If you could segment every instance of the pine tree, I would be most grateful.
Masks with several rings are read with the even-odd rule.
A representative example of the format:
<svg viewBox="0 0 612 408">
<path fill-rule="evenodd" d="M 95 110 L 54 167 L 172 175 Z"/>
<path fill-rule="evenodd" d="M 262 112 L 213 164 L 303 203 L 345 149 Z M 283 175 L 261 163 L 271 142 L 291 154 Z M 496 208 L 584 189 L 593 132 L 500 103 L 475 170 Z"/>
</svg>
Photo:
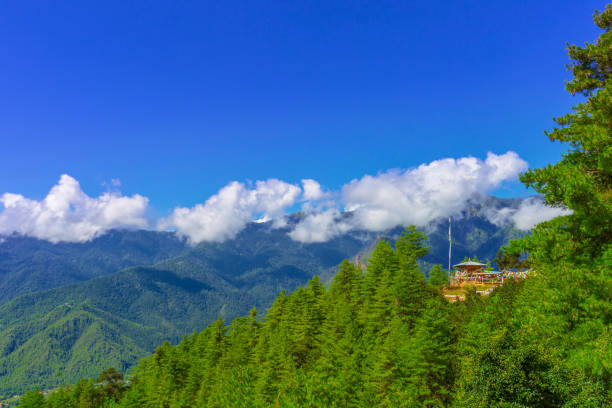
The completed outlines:
<svg viewBox="0 0 612 408">
<path fill-rule="evenodd" d="M 326 317 L 321 332 L 321 354 L 312 371 L 312 375 L 309 379 L 311 386 L 316 386 L 320 401 L 328 406 L 347 406 L 354 402 L 356 394 L 360 387 L 361 365 L 363 356 L 359 349 L 362 330 L 357 319 L 358 314 L 361 277 L 361 271 L 346 259 L 340 266 L 339 270 L 332 282 L 326 300 Z"/>
<path fill-rule="evenodd" d="M 398 342 L 398 353 L 401 364 L 399 369 L 402 381 L 394 387 L 401 390 L 403 385 L 407 385 L 405 393 L 408 400 L 417 402 L 421 406 L 446 406 L 450 400 L 450 393 L 454 380 L 452 370 L 453 355 L 451 347 L 454 340 L 451 329 L 452 325 L 447 311 L 448 305 L 445 300 L 438 297 L 429 301 L 422 316 L 418 321 L 413 335 L 408 339 Z"/>
<path fill-rule="evenodd" d="M 443 270 L 441 265 L 434 265 L 429 272 L 429 276 L 427 282 L 430 285 L 436 288 L 440 288 L 448 285 L 448 278 L 447 273 Z"/>
<path fill-rule="evenodd" d="M 559 221 L 540 226 L 540 239 L 544 239 L 545 229 L 555 230 L 546 238 L 548 251 L 541 250 L 531 255 L 544 260 L 550 260 L 546 253 L 556 246 L 554 242 L 565 235 L 571 242 L 565 240 L 560 244 L 571 248 L 571 257 L 582 262 L 595 259 L 611 247 L 612 227 L 612 126 L 612 87 L 608 80 L 612 70 L 612 6 L 608 4 L 603 12 L 595 12 L 594 22 L 603 32 L 595 43 L 587 44 L 583 47 L 572 45 L 568 46 L 569 57 L 573 60 L 568 67 L 573 77 L 565 86 L 572 95 L 579 93 L 585 95 L 587 100 L 573 107 L 574 112 L 555 118 L 558 128 L 546 133 L 551 140 L 569 143 L 571 148 L 558 163 L 538 169 L 533 169 L 522 175 L 521 180 L 528 186 L 543 194 L 548 204 L 570 208 L 574 212 Z M 565 234 L 559 234 L 562 227 Z"/>
<path fill-rule="evenodd" d="M 362 296 L 365 301 L 370 300 L 374 295 L 385 273 L 393 275 L 398 268 L 397 257 L 396 257 L 390 244 L 386 241 L 380 240 L 377 244 L 374 250 L 368 259 L 367 270 L 363 280 L 362 291 Z"/>
<path fill-rule="evenodd" d="M 357 301 L 361 284 L 361 271 L 352 263 L 345 259 L 341 264 L 338 271 L 332 281 L 329 295 L 330 299 L 334 304 L 336 301 L 340 301 L 350 304 Z"/>
<path fill-rule="evenodd" d="M 38 389 L 34 390 L 31 390 L 25 393 L 19 400 L 19 407 L 28 408 L 40 408 L 45 407 L 45 399 Z"/>
<path fill-rule="evenodd" d="M 125 389 L 125 385 L 124 378 L 123 374 L 118 372 L 115 368 L 112 367 L 105 370 L 100 374 L 96 380 L 96 384 L 100 384 L 99 394 L 100 393 L 103 399 L 113 400 L 115 401 L 119 399 Z"/>
<path fill-rule="evenodd" d="M 416 230 L 416 227 L 410 226 L 405 230 L 396 243 L 396 249 L 399 267 L 398 271 L 392 278 L 392 290 L 396 307 L 396 313 L 398 313 L 405 323 L 412 327 L 422 311 L 425 300 L 429 293 L 425 288 L 425 278 L 421 271 L 417 263 L 417 259 L 427 254 L 429 250 L 425 245 L 427 238 L 423 233 Z"/>
<path fill-rule="evenodd" d="M 67 387 L 61 387 L 48 395 L 46 399 L 46 408 L 74 408 L 75 405 L 72 402 L 71 390 Z"/>
<path fill-rule="evenodd" d="M 276 299 L 267 314 L 261 332 L 260 338 L 256 348 L 254 361 L 258 371 L 257 379 L 255 383 L 255 405 L 268 406 L 273 403 L 279 391 L 282 390 L 293 369 L 293 364 L 289 344 L 291 334 L 287 325 L 289 299 L 282 290 L 280 294 Z"/>
<path fill-rule="evenodd" d="M 220 361 L 222 356 L 226 349 L 227 344 L 226 340 L 227 327 L 220 317 L 215 322 L 208 326 L 204 342 L 204 351 L 200 365 L 199 370 L 202 370 L 202 375 L 198 392 L 195 401 L 195 406 L 206 406 L 211 395 L 217 383 L 218 379 L 216 375 L 218 373 L 217 366 Z"/>
</svg>

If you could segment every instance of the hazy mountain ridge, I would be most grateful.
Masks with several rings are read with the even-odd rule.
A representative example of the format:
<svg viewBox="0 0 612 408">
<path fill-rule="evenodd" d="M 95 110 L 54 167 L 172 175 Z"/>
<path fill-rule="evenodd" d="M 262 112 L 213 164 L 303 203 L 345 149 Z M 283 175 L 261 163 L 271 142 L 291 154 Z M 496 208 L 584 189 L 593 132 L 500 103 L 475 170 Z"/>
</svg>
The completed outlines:
<svg viewBox="0 0 612 408">
<path fill-rule="evenodd" d="M 187 244 L 173 233 L 141 230 L 113 230 L 88 242 L 82 243 L 53 243 L 44 240 L 18 235 L 4 236 L 0 242 L 0 303 L 25 293 L 29 293 L 66 285 L 76 282 L 83 281 L 116 271 L 130 266 L 154 264 L 164 259 L 176 256 L 188 249 Z"/>
<path fill-rule="evenodd" d="M 482 260 L 493 260 L 498 249 L 510 240 L 521 237 L 525 233 L 517 229 L 511 224 L 499 226 L 491 223 L 487 215 L 491 211 L 498 211 L 503 208 L 517 209 L 523 200 L 521 199 L 505 199 L 493 197 L 489 197 L 481 201 L 475 202 L 458 217 L 453 217 L 451 222 L 452 230 L 452 263 L 460 262 L 466 256 L 470 257 L 476 255 Z M 439 263 L 447 267 L 448 259 L 448 219 L 443 219 L 425 231 L 429 239 L 430 253 L 423 258 L 424 262 L 431 264 Z"/>
</svg>

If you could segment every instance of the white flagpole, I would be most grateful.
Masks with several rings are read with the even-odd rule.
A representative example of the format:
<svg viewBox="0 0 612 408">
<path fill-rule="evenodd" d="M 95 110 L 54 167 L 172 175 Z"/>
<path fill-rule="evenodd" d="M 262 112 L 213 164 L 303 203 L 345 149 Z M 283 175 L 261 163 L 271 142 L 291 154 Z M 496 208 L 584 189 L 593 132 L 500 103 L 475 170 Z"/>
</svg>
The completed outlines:
<svg viewBox="0 0 612 408">
<path fill-rule="evenodd" d="M 451 277 L 451 250 L 452 246 L 451 229 L 451 217 L 449 217 L 449 251 L 448 270 L 448 277 L 450 283 Z"/>
</svg>

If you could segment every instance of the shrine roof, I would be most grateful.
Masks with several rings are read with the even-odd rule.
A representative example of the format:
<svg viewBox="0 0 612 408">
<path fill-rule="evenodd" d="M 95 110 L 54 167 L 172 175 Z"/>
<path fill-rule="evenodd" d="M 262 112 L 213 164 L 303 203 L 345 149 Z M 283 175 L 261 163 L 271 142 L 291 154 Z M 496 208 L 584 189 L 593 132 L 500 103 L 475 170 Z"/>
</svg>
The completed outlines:
<svg viewBox="0 0 612 408">
<path fill-rule="evenodd" d="M 468 261 L 453 265 L 453 267 L 462 266 L 486 266 L 486 264 L 476 262 L 472 261 Z"/>
</svg>

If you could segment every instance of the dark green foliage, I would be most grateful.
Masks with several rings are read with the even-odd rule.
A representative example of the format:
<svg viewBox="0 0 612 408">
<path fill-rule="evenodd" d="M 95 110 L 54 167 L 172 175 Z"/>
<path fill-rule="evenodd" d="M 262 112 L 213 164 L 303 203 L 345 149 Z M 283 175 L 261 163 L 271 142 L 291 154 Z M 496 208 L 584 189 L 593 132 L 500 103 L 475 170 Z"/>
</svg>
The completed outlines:
<svg viewBox="0 0 612 408">
<path fill-rule="evenodd" d="M 116 370 L 116 369 L 112 367 L 103 371 L 96 380 L 96 382 L 99 386 L 98 392 L 104 400 L 112 400 L 116 401 L 121 395 L 126 387 L 124 375 Z"/>
<path fill-rule="evenodd" d="M 227 329 L 220 319 L 200 333 L 185 337 L 176 347 L 165 342 L 152 356 L 142 360 L 134 373 L 133 387 L 124 395 L 122 406 L 164 407 L 183 406 L 297 406 L 372 406 L 383 400 L 386 407 L 399 406 L 398 396 L 423 406 L 448 402 L 453 379 L 450 360 L 453 325 L 450 316 L 450 306 L 424 282 L 424 276 L 418 269 L 417 258 L 427 252 L 424 235 L 409 227 L 398 241 L 396 250 L 381 242 L 370 258 L 370 267 L 365 274 L 352 263 L 344 260 L 329 288 L 325 289 L 316 276 L 304 287 L 299 288 L 289 295 L 280 294 L 262 321 L 258 320 L 255 309 L 246 317 L 235 319 Z"/>
<path fill-rule="evenodd" d="M 72 386 L 61 387 L 50 392 L 45 399 L 41 393 L 36 398 L 34 405 L 27 405 L 25 406 L 40 408 L 105 408 L 118 407 L 118 401 L 129 387 L 129 382 L 123 379 L 123 375 L 117 372 L 114 368 L 110 368 L 101 373 L 97 381 L 82 379 Z M 34 399 L 32 391 L 28 391 L 20 400 L 19 407 L 22 407 L 25 399 Z"/>
<path fill-rule="evenodd" d="M 428 278 L 427 283 L 434 287 L 439 288 L 443 287 L 448 285 L 449 280 L 448 273 L 442 269 L 442 265 L 436 264 L 430 270 Z"/>
<path fill-rule="evenodd" d="M 19 407 L 24 408 L 37 408 L 44 407 L 45 403 L 45 399 L 38 389 L 34 390 L 31 390 L 27 392 L 20 398 L 19 403 Z"/>
<path fill-rule="evenodd" d="M 604 32 L 594 44 L 568 47 L 572 63 L 568 66 L 574 77 L 567 85 L 568 92 L 585 94 L 586 101 L 576 106 L 573 112 L 555 120 L 561 127 L 547 134 L 551 140 L 569 142 L 572 148 L 557 164 L 529 171 L 521 177 L 524 183 L 542 193 L 549 204 L 569 207 L 574 213 L 538 225 L 530 235 L 521 240 L 512 242 L 497 258 L 500 265 L 535 268 L 537 276 L 524 282 L 524 287 L 507 284 L 474 316 L 465 328 L 459 344 L 460 373 L 456 398 L 459 406 L 492 406 L 595 407 L 612 406 L 611 380 L 612 376 L 612 128 L 611 88 L 608 79 L 612 65 L 612 8 L 609 4 L 603 12 L 595 14 L 595 22 Z"/>
<path fill-rule="evenodd" d="M 562 222 L 564 231 L 573 239 L 572 245 L 566 249 L 575 262 L 584 262 L 586 257 L 594 258 L 601 255 L 602 251 L 609 247 L 612 234 L 612 126 L 612 84 L 608 81 L 612 70 L 612 6 L 608 4 L 603 12 L 594 14 L 595 23 L 603 32 L 595 43 L 587 44 L 583 47 L 572 45 L 567 47 L 572 60 L 568 67 L 574 78 L 565 85 L 570 94 L 582 93 L 587 99 L 573 108 L 573 112 L 555 119 L 556 123 L 561 126 L 546 134 L 551 140 L 570 143 L 571 148 L 558 163 L 537 169 L 533 169 L 521 176 L 521 180 L 544 195 L 547 202 L 552 205 L 565 206 L 573 210 L 573 214 L 564 218 Z M 543 229 L 559 230 L 558 225 L 542 226 Z"/>
</svg>

